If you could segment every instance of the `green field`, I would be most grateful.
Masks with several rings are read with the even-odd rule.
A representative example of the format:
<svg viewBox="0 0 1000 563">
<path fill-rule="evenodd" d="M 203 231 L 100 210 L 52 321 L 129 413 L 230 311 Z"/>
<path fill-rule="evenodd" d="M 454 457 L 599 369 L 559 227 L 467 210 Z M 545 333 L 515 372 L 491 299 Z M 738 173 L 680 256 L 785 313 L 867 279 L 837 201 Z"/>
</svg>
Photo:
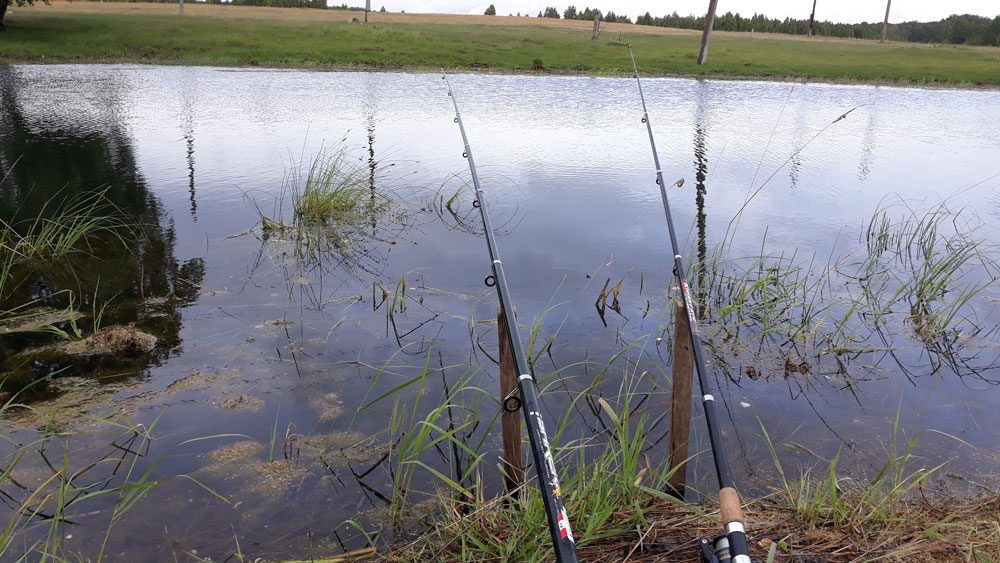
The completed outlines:
<svg viewBox="0 0 1000 563">
<path fill-rule="evenodd" d="M 869 81 L 890 83 L 1000 85 L 1000 48 L 937 46 L 852 40 L 814 39 L 778 35 L 715 33 L 707 66 L 694 64 L 700 38 L 697 33 L 622 24 L 608 24 L 597 42 L 590 41 L 591 22 L 477 16 L 375 15 L 376 23 L 351 25 L 346 19 L 364 14 L 351 12 L 188 5 L 186 17 L 177 16 L 177 5 L 74 3 L 71 9 L 58 2 L 48 6 L 18 9 L 7 17 L 9 30 L 0 35 L 3 46 L 0 63 L 53 63 L 106 62 L 314 68 L 489 69 L 496 71 L 620 75 L 632 73 L 625 43 L 634 44 L 642 71 L 654 75 L 708 75 L 724 77 L 809 78 L 832 81 Z"/>
</svg>

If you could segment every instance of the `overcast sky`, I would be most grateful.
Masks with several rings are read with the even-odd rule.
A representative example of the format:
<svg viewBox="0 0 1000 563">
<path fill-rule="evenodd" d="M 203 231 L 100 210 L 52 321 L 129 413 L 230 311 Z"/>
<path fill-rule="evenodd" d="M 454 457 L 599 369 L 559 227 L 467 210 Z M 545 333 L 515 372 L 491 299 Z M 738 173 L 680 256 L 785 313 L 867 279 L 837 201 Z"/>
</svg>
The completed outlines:
<svg viewBox="0 0 1000 563">
<path fill-rule="evenodd" d="M 629 16 L 633 18 L 648 11 L 656 17 L 676 11 L 682 15 L 703 14 L 709 5 L 706 0 L 547 0 L 373 0 L 372 5 L 376 9 L 384 4 L 387 10 L 430 13 L 460 13 L 481 14 L 492 1 L 500 15 L 527 13 L 534 16 L 546 6 L 555 6 L 561 12 L 571 3 L 581 10 L 586 6 Z M 951 0 L 942 2 L 934 0 L 894 0 L 889 22 L 912 21 L 933 21 L 955 14 L 971 13 L 992 18 L 1000 14 L 1000 2 L 996 0 Z M 816 19 L 839 22 L 883 21 L 886 0 L 817 0 Z M 774 18 L 793 17 L 803 19 L 809 18 L 813 0 L 719 0 L 718 15 L 729 11 L 750 17 L 755 11 Z"/>
</svg>

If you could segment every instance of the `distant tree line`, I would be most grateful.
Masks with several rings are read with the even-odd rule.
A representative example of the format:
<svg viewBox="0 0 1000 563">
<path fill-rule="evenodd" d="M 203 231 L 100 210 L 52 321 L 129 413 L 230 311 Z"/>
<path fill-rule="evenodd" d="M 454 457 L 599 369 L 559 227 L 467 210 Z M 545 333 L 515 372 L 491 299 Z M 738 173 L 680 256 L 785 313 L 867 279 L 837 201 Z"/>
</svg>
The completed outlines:
<svg viewBox="0 0 1000 563">
<path fill-rule="evenodd" d="M 267 7 L 300 8 L 333 9 L 355 11 L 365 11 L 365 7 L 348 6 L 345 2 L 340 5 L 328 6 L 325 0 L 227 0 L 223 2 L 222 0 L 205 0 L 207 4 L 229 4 L 237 6 L 258 6 Z M 161 3 L 178 3 L 178 0 L 102 0 L 100 1 L 119 2 L 138 2 Z M 385 12 L 384 5 L 380 11 Z"/>
<path fill-rule="evenodd" d="M 574 4 L 563 10 L 562 18 L 580 20 L 593 21 L 597 14 L 601 13 L 599 10 L 586 7 L 582 11 L 578 11 Z M 616 15 L 612 10 L 601 16 L 602 21 L 616 23 L 632 23 L 631 19 L 624 15 L 620 16 Z M 539 13 L 537 17 L 542 18 L 549 18 L 560 19 L 560 14 L 557 8 L 553 7 L 546 7 L 544 11 Z"/>
<path fill-rule="evenodd" d="M 934 22 L 906 22 L 888 25 L 888 38 L 896 41 L 974 45 L 1000 45 L 1000 15 L 993 19 L 972 15 L 953 15 L 945 19 Z M 714 29 L 721 31 L 777 33 L 805 35 L 809 29 L 809 20 L 788 18 L 783 20 L 769 18 L 762 14 L 755 14 L 747 19 L 738 13 L 728 12 L 715 18 Z M 865 22 L 857 24 L 835 23 L 824 21 L 815 23 L 814 35 L 833 37 L 868 39 L 881 39 L 882 22 Z M 700 30 L 704 28 L 704 17 L 691 16 L 680 16 L 677 12 L 661 17 L 654 17 L 648 12 L 636 19 L 635 24 Z"/>
<path fill-rule="evenodd" d="M 297 8 L 340 9 L 338 10 L 365 11 L 364 7 L 349 6 L 345 3 L 340 5 L 328 6 L 325 0 L 230 0 L 226 3 L 239 6 L 255 6 L 274 7 Z M 220 3 L 220 0 L 206 0 L 210 3 Z"/>
</svg>

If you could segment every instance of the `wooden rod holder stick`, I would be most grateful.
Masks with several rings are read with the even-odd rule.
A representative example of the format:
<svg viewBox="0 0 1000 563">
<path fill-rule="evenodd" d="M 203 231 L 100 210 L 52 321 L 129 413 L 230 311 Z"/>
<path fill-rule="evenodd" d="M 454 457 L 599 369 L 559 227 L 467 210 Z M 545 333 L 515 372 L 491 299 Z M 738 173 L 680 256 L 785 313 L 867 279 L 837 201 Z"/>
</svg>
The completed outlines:
<svg viewBox="0 0 1000 563">
<path fill-rule="evenodd" d="M 669 447 L 668 468 L 677 468 L 668 481 L 668 493 L 683 500 L 686 486 L 686 462 L 688 458 L 693 382 L 694 360 L 688 319 L 682 302 L 678 300 L 675 305 L 675 321 L 672 376 L 673 380 L 671 406 L 671 418 L 669 436 Z"/>
<path fill-rule="evenodd" d="M 524 481 L 521 429 L 521 410 L 510 412 L 504 409 L 502 420 L 503 453 L 502 462 L 505 488 L 507 492 L 518 490 Z M 508 397 L 515 396 L 519 398 L 518 385 L 518 377 L 508 335 L 507 320 L 501 308 L 498 307 L 498 329 L 501 396 L 501 403 L 505 404 Z"/>
</svg>

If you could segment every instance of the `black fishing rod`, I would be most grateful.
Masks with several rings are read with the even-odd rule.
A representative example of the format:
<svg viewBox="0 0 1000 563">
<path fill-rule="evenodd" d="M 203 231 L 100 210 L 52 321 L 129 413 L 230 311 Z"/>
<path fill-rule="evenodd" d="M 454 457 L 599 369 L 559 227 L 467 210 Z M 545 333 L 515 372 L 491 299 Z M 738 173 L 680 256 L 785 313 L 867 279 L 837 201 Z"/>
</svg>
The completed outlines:
<svg viewBox="0 0 1000 563">
<path fill-rule="evenodd" d="M 502 262 L 499 258 L 497 247 L 470 146 L 457 104 L 447 77 L 443 72 L 443 77 L 448 85 L 448 96 L 452 98 L 455 111 L 454 121 L 459 125 L 464 145 L 464 156 L 468 162 L 475 190 L 474 206 L 479 208 L 487 242 L 493 273 L 485 278 L 486 286 L 496 287 L 503 314 L 507 320 L 507 334 L 517 370 L 520 400 L 513 396 L 503 398 L 503 407 L 511 412 L 523 407 L 525 422 L 556 558 L 559 563 L 574 563 L 578 561 L 572 532 L 559 485 L 558 478 L 543 420 L 540 414 L 536 387 L 523 349 L 505 276 Z"/>
<path fill-rule="evenodd" d="M 699 335 L 696 315 L 677 240 L 665 186 L 633 52 L 630 44 L 629 47 L 643 110 L 642 122 L 646 125 L 656 171 L 656 179 L 661 195 L 674 257 L 674 272 L 682 291 L 684 311 L 689 321 L 690 338 L 700 387 L 703 397 L 703 405 L 709 432 L 709 437 L 719 484 L 720 515 L 725 528 L 725 534 L 716 538 L 712 547 L 706 539 L 701 540 L 699 546 L 703 561 L 707 563 L 751 563 L 748 550 L 743 517 L 738 494 L 734 487 L 715 410 L 715 401 L 710 392 L 705 361 Z"/>
</svg>

